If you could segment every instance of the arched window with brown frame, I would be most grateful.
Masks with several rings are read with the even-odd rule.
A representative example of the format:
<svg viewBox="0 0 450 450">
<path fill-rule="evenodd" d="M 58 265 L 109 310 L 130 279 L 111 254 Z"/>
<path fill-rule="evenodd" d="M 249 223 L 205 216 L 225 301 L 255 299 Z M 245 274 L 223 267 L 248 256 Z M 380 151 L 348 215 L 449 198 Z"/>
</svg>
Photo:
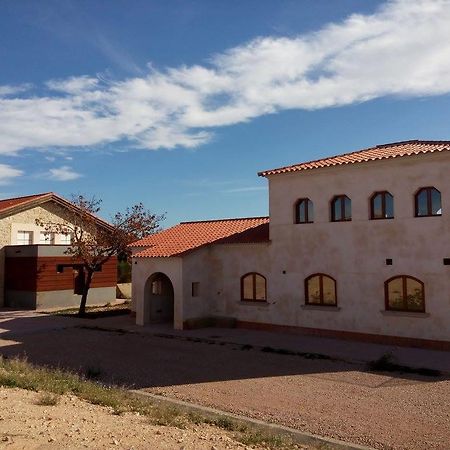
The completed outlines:
<svg viewBox="0 0 450 450">
<path fill-rule="evenodd" d="M 325 274 L 319 273 L 311 275 L 305 279 L 305 305 L 337 306 L 337 292 L 335 279 Z"/>
<path fill-rule="evenodd" d="M 351 221 L 352 214 L 351 213 L 351 201 L 349 197 L 345 195 L 338 195 L 332 198 L 331 205 L 331 221 L 334 222 L 347 221 Z"/>
<path fill-rule="evenodd" d="M 248 301 L 265 302 L 267 299 L 267 283 L 266 278 L 262 275 L 253 271 L 252 273 L 248 273 L 241 277 L 241 301 Z"/>
<path fill-rule="evenodd" d="M 295 224 L 313 223 L 314 219 L 313 212 L 313 202 L 308 198 L 301 198 L 296 201 L 295 206 Z"/>
<path fill-rule="evenodd" d="M 392 194 L 387 191 L 383 191 L 379 192 L 375 192 L 372 196 L 370 200 L 370 219 L 374 220 L 379 219 L 389 219 L 394 218 L 394 203 Z"/>
<path fill-rule="evenodd" d="M 415 216 L 417 217 L 438 216 L 442 215 L 441 195 L 440 191 L 433 187 L 424 187 L 419 189 L 415 195 Z"/>
<path fill-rule="evenodd" d="M 406 275 L 400 275 L 391 278 L 385 282 L 385 310 L 411 312 L 425 312 L 425 301 L 424 286 L 423 282 L 416 278 Z"/>
</svg>

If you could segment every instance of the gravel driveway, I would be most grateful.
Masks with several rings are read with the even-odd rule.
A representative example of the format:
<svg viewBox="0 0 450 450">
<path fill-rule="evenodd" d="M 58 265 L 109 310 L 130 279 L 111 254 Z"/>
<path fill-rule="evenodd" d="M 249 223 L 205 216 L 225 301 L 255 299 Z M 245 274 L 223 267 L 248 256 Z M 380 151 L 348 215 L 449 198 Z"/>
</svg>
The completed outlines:
<svg viewBox="0 0 450 450">
<path fill-rule="evenodd" d="M 0 352 L 7 355 L 26 354 L 31 362 L 57 365 L 99 374 L 100 379 L 119 383 L 253 417 L 286 425 L 316 434 L 380 448 L 411 449 L 449 449 L 450 435 L 450 381 L 446 379 L 366 373 L 362 366 L 338 361 L 308 359 L 298 356 L 275 354 L 231 344 L 220 345 L 133 333 L 126 333 L 77 328 L 69 328 L 24 335 L 14 341 L 0 341 Z"/>
</svg>

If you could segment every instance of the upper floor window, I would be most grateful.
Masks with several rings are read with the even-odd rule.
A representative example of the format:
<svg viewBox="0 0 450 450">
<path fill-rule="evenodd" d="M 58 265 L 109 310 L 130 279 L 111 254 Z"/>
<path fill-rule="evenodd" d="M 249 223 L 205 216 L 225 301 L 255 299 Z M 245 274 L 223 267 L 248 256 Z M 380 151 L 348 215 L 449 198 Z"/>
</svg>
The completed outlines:
<svg viewBox="0 0 450 450">
<path fill-rule="evenodd" d="M 267 301 L 267 285 L 265 277 L 257 273 L 249 273 L 241 277 L 241 300 L 246 301 Z"/>
<path fill-rule="evenodd" d="M 415 196 L 415 217 L 428 216 L 439 216 L 442 214 L 441 199 L 441 193 L 436 188 L 432 187 L 426 187 L 419 189 Z"/>
<path fill-rule="evenodd" d="M 415 312 L 425 312 L 424 285 L 421 281 L 411 276 L 402 275 L 391 278 L 385 282 L 385 304 L 386 310 Z"/>
<path fill-rule="evenodd" d="M 315 274 L 308 277 L 305 281 L 305 303 L 311 305 L 337 306 L 336 280 L 329 276 L 324 274 Z"/>
<path fill-rule="evenodd" d="M 313 203 L 309 198 L 304 198 L 298 200 L 295 204 L 295 223 L 299 224 L 302 223 L 313 223 L 314 219 L 313 214 Z"/>
<path fill-rule="evenodd" d="M 374 193 L 370 200 L 371 210 L 371 219 L 389 219 L 394 217 L 394 213 L 393 196 L 387 191 Z"/>
<path fill-rule="evenodd" d="M 17 232 L 17 237 L 16 242 L 17 240 L 17 245 L 31 245 L 33 242 L 33 232 L 29 231 L 22 231 L 22 230 Z"/>
<path fill-rule="evenodd" d="M 50 245 L 54 245 L 55 240 L 55 236 L 54 233 L 48 232 L 40 232 L 40 239 L 39 243 L 42 244 Z"/>
<path fill-rule="evenodd" d="M 345 195 L 338 195 L 333 198 L 331 204 L 331 219 L 333 222 L 344 221 L 351 221 L 351 202 L 350 198 Z"/>
<path fill-rule="evenodd" d="M 60 237 L 60 244 L 63 245 L 71 245 L 72 241 L 72 236 L 69 232 L 69 234 L 61 234 Z"/>
</svg>

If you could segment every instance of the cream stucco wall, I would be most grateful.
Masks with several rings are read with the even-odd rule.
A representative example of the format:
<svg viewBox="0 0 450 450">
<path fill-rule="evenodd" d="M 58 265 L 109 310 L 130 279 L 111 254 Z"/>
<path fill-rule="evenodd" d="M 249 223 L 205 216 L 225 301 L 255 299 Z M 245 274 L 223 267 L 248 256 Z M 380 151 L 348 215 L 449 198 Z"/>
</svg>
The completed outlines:
<svg viewBox="0 0 450 450">
<path fill-rule="evenodd" d="M 270 251 L 272 291 L 281 305 L 290 305 L 295 314 L 277 314 L 271 322 L 298 326 L 450 341 L 450 266 L 443 265 L 443 258 L 450 256 L 450 151 L 436 154 L 425 155 L 307 171 L 270 177 L 270 237 L 272 241 Z M 384 311 L 384 281 L 394 275 L 412 275 L 425 283 L 426 314 L 389 313 Z M 338 309 L 304 309 L 304 278 L 318 272 L 329 274 L 337 280 Z M 433 186 L 441 191 L 443 210 L 442 217 L 414 217 L 414 195 L 420 187 Z M 374 192 L 388 190 L 394 197 L 394 219 L 380 220 L 369 220 L 369 199 Z M 337 194 L 345 194 L 352 199 L 352 222 L 330 223 L 330 200 Z M 314 202 L 314 224 L 294 224 L 294 206 L 296 199 L 308 197 Z M 386 258 L 393 258 L 393 266 L 385 265 Z"/>
<path fill-rule="evenodd" d="M 138 323 L 142 323 L 143 285 L 153 272 L 163 272 L 171 278 L 175 288 L 176 327 L 180 327 L 184 320 L 198 317 L 225 316 L 244 321 L 320 329 L 450 341 L 450 266 L 443 264 L 443 258 L 450 258 L 450 152 L 437 153 L 269 176 L 270 213 L 270 243 L 213 245 L 199 249 L 180 258 L 135 258 L 138 264 L 133 264 L 133 299 L 136 304 Z M 395 275 L 412 275 L 425 284 L 426 313 L 385 312 L 384 282 Z M 304 279 L 315 273 L 326 273 L 337 280 L 338 308 L 305 306 Z M 248 272 L 259 272 L 267 278 L 268 300 L 266 304 L 240 302 L 240 277 Z M 434 186 L 442 193 L 442 216 L 414 218 L 414 195 L 420 187 Z M 375 191 L 389 191 L 394 197 L 394 219 L 369 220 L 369 199 Z M 330 199 L 338 194 L 345 194 L 352 199 L 352 222 L 330 222 Z M 298 198 L 310 198 L 314 203 L 314 224 L 294 224 L 294 204 Z M 191 282 L 200 282 L 200 296 L 191 297 Z M 393 266 L 386 265 L 386 258 L 393 259 Z"/>
<path fill-rule="evenodd" d="M 69 220 L 70 217 L 65 209 L 53 202 L 48 202 L 39 206 L 11 215 L 0 220 L 0 306 L 4 306 L 4 275 L 5 253 L 4 246 L 16 244 L 17 231 L 33 231 L 33 243 L 38 245 L 40 237 L 40 231 L 45 231 L 35 223 L 36 219 L 40 219 L 46 222 L 55 222 L 63 220 Z M 55 245 L 60 243 L 60 236 L 55 236 Z"/>
<path fill-rule="evenodd" d="M 146 309 L 150 307 L 145 300 L 146 296 L 145 290 L 149 288 L 146 281 L 154 274 L 160 272 L 164 274 L 171 280 L 174 292 L 174 329 L 182 329 L 183 323 L 183 289 L 182 258 L 133 258 L 132 263 L 132 308 L 136 313 L 136 323 L 139 325 L 144 325 L 145 319 L 148 315 Z"/>
<path fill-rule="evenodd" d="M 241 303 L 240 277 L 248 272 L 258 272 L 264 275 L 268 273 L 270 266 L 268 247 L 268 242 L 259 244 L 222 244 L 210 246 L 186 255 L 183 259 L 184 307 L 184 320 L 195 318 L 213 316 L 239 318 L 243 320 L 264 321 L 269 320 L 273 306 L 270 300 L 267 304 Z M 191 282 L 200 282 L 200 297 L 191 297 Z"/>
</svg>

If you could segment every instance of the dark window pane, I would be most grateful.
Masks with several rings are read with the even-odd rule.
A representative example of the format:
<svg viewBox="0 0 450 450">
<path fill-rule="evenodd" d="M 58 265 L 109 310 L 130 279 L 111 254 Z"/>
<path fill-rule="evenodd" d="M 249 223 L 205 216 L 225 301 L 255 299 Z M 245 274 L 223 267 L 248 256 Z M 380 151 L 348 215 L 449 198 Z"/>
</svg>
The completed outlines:
<svg viewBox="0 0 450 450">
<path fill-rule="evenodd" d="M 244 277 L 243 282 L 243 298 L 246 299 L 252 300 L 253 298 L 253 277 L 251 274 Z"/>
<path fill-rule="evenodd" d="M 402 277 L 391 280 L 388 284 L 388 304 L 390 309 L 404 309 L 403 294 L 403 281 Z"/>
<path fill-rule="evenodd" d="M 306 204 L 304 200 L 303 200 L 299 203 L 298 208 L 298 219 L 300 223 L 302 223 L 306 222 Z"/>
<path fill-rule="evenodd" d="M 417 196 L 417 215 L 420 216 L 424 216 L 428 215 L 428 207 L 427 194 L 427 190 L 424 189 L 419 192 Z"/>
<path fill-rule="evenodd" d="M 314 276 L 308 280 L 307 285 L 308 299 L 308 303 L 316 304 L 320 304 L 321 300 L 320 291 L 320 276 Z"/>
<path fill-rule="evenodd" d="M 256 291 L 256 300 L 266 300 L 266 288 L 265 281 L 264 277 L 261 276 L 257 274 L 255 275 Z"/>
<path fill-rule="evenodd" d="M 373 199 L 373 218 L 377 219 L 383 217 L 382 204 L 382 194 L 377 194 Z"/>
<path fill-rule="evenodd" d="M 336 304 L 335 291 L 335 282 L 332 278 L 325 276 L 322 277 L 323 289 L 323 303 L 328 305 L 332 305 Z"/>
<path fill-rule="evenodd" d="M 441 215 L 442 211 L 441 210 L 441 195 L 439 191 L 433 188 L 431 192 L 432 209 L 431 213 L 434 215 Z"/>
<path fill-rule="evenodd" d="M 341 200 L 340 198 L 336 198 L 333 202 L 333 217 L 335 221 L 339 221 L 342 220 L 341 207 Z"/>
<path fill-rule="evenodd" d="M 313 223 L 314 219 L 313 202 L 310 200 L 308 200 L 308 221 Z"/>
<path fill-rule="evenodd" d="M 344 202 L 345 214 L 345 220 L 347 220 L 351 219 L 351 200 L 347 197 L 346 196 Z"/>
<path fill-rule="evenodd" d="M 411 278 L 406 278 L 406 291 L 407 309 L 413 311 L 422 311 L 424 308 L 424 302 L 422 285 L 417 281 Z"/>
<path fill-rule="evenodd" d="M 385 196 L 385 205 L 386 209 L 385 214 L 385 218 L 393 218 L 394 216 L 394 206 L 393 197 L 390 193 L 386 193 Z"/>
</svg>

